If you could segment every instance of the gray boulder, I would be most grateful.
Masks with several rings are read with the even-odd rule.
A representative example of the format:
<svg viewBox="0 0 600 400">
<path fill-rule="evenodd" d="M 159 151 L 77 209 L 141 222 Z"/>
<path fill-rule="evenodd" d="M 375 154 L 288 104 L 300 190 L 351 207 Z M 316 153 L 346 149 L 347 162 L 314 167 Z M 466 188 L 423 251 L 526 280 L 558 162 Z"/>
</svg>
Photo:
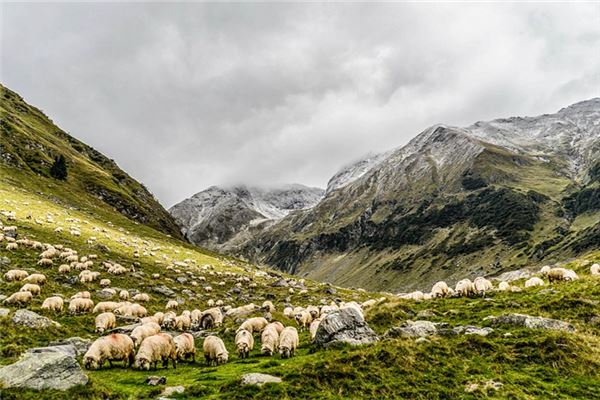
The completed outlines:
<svg viewBox="0 0 600 400">
<path fill-rule="evenodd" d="M 258 373 L 247 373 L 241 376 L 241 385 L 243 386 L 250 385 L 254 385 L 261 386 L 266 383 L 281 383 L 283 379 L 268 374 Z"/>
<path fill-rule="evenodd" d="M 16 311 L 12 318 L 12 321 L 15 325 L 38 329 L 42 329 L 50 327 L 59 327 L 60 324 L 36 313 L 25 309 L 21 309 Z"/>
<path fill-rule="evenodd" d="M 575 332 L 576 330 L 572 324 L 559 320 L 547 318 L 531 316 L 523 314 L 506 314 L 496 317 L 486 318 L 492 321 L 492 325 L 509 325 L 534 329 L 556 330 L 570 332 Z"/>
<path fill-rule="evenodd" d="M 0 257 L 0 267 L 5 267 L 10 265 L 11 264 L 11 260 L 9 258 L 5 257 Z"/>
<path fill-rule="evenodd" d="M 175 296 L 175 292 L 171 289 L 164 285 L 158 285 L 152 288 L 152 290 L 156 293 L 169 297 L 171 297 Z"/>
<path fill-rule="evenodd" d="M 4 318 L 9 316 L 8 315 L 10 314 L 10 309 L 4 308 L 0 308 L 0 318 Z M 1 298 L 0 300 L 1 302 Z"/>
<path fill-rule="evenodd" d="M 412 337 L 416 338 L 421 337 L 426 337 L 435 335 L 437 333 L 437 329 L 436 324 L 429 321 L 418 320 L 420 321 L 407 321 L 398 327 L 394 327 L 389 330 L 385 333 L 384 337 L 387 338 L 408 337 Z"/>
<path fill-rule="evenodd" d="M 103 300 L 107 300 L 113 298 L 115 295 L 116 297 L 116 291 L 109 289 L 105 289 L 107 288 L 103 289 L 102 289 L 96 292 L 96 296 L 101 299 Z"/>
<path fill-rule="evenodd" d="M 314 340 L 315 344 L 320 347 L 328 347 L 340 344 L 361 345 L 372 344 L 379 340 L 376 334 L 368 325 L 360 313 L 355 308 L 345 308 L 329 314 L 321 321 Z"/>
<path fill-rule="evenodd" d="M 73 387 L 87 384 L 88 378 L 84 373 L 74 357 L 60 351 L 51 351 L 53 352 L 29 353 L 25 353 L 22 359 L 13 364 L 0 369 L 0 384 L 7 388 L 27 388 L 37 390 L 53 389 L 60 390 L 67 390 Z"/>
<path fill-rule="evenodd" d="M 84 339 L 79 337 L 73 337 L 57 341 L 53 341 L 49 343 L 49 347 L 58 346 L 71 346 L 74 350 L 76 356 L 80 356 L 84 355 L 92 344 L 92 340 L 88 339 Z"/>
</svg>

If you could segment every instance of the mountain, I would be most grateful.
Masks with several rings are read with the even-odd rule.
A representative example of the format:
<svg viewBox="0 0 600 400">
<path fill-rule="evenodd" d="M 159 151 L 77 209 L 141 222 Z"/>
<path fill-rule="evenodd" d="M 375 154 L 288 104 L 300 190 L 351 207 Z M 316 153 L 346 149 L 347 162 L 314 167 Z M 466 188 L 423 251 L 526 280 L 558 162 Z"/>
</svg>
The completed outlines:
<svg viewBox="0 0 600 400">
<path fill-rule="evenodd" d="M 493 274 L 532 263 L 547 262 L 585 252 L 600 244 L 600 157 L 600 99 L 596 98 L 569 106 L 555 113 L 532 117 L 508 118 L 476 123 L 465 128 L 437 125 L 428 128 L 400 149 L 358 163 L 341 171 L 331 181 L 325 197 L 313 208 L 292 214 L 263 230 L 235 249 L 238 253 L 294 274 L 348 286 L 357 286 L 381 290 L 401 290 L 424 287 L 440 279 L 453 281 L 465 275 Z"/>
<path fill-rule="evenodd" d="M 115 162 L 91 147 L 69 135 L 58 127 L 38 109 L 28 104 L 16 93 L 0 85 L 0 169 L 3 175 L 17 179 L 21 185 L 35 188 L 40 191 L 55 188 L 57 199 L 78 208 L 96 207 L 99 199 L 102 208 L 114 209 L 133 221 L 144 224 L 176 237 L 182 237 L 178 227 L 171 216 L 145 187 L 119 168 Z M 54 180 L 50 175 L 50 168 L 55 158 L 61 155 L 66 158 L 68 175 L 66 181 Z"/>
<path fill-rule="evenodd" d="M 240 186 L 225 188 L 214 186 L 198 193 L 172 207 L 169 211 L 181 228 L 182 232 L 191 242 L 214 250 L 227 249 L 233 242 L 245 240 L 249 230 L 260 230 L 295 211 L 310 208 L 319 202 L 325 193 L 322 189 L 293 184 L 272 188 L 264 188 Z"/>
</svg>

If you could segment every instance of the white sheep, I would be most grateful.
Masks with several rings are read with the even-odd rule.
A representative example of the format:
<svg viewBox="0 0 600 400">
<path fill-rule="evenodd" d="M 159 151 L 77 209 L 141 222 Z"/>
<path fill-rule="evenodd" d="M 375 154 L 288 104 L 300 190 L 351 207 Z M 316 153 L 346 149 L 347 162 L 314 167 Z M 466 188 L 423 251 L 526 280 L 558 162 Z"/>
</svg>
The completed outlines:
<svg viewBox="0 0 600 400">
<path fill-rule="evenodd" d="M 139 293 L 134 296 L 133 296 L 132 300 L 138 302 L 146 302 L 150 301 L 150 298 L 148 294 L 144 293 Z"/>
<path fill-rule="evenodd" d="M 104 301 L 96 304 L 96 305 L 93 309 L 93 313 L 97 313 L 112 312 L 123 305 L 123 304 L 117 302 L 111 301 Z"/>
<path fill-rule="evenodd" d="M 46 258 L 41 258 L 37 263 L 37 265 L 44 267 L 50 267 L 54 264 L 53 263 L 52 259 Z"/>
<path fill-rule="evenodd" d="M 18 250 L 19 247 L 17 243 L 11 242 L 6 245 L 6 249 L 7 251 L 11 251 Z"/>
<path fill-rule="evenodd" d="M 243 359 L 248 357 L 254 346 L 254 339 L 251 332 L 245 329 L 239 329 L 236 334 L 235 339 L 235 344 L 239 357 Z"/>
<path fill-rule="evenodd" d="M 315 339 L 318 328 L 323 318 L 321 317 L 312 321 L 309 328 L 310 338 L 311 336 L 311 341 Z"/>
<path fill-rule="evenodd" d="M 449 288 L 446 282 L 442 281 L 439 281 L 432 286 L 431 293 L 432 297 L 437 298 L 443 297 L 447 297 L 450 293 L 449 292 Z"/>
<path fill-rule="evenodd" d="M 525 288 L 533 287 L 538 286 L 544 286 L 544 281 L 538 277 L 532 277 L 525 282 Z"/>
<path fill-rule="evenodd" d="M 264 311 L 273 313 L 276 310 L 275 307 L 271 301 L 267 300 L 262 303 L 261 309 Z"/>
<path fill-rule="evenodd" d="M 223 342 L 220 338 L 211 335 L 205 338 L 203 344 L 203 351 L 207 365 L 217 365 L 227 363 L 229 354 Z"/>
<path fill-rule="evenodd" d="M 87 298 L 74 298 L 69 303 L 69 312 L 72 314 L 77 314 L 91 312 L 94 307 L 94 303 L 91 299 Z"/>
<path fill-rule="evenodd" d="M 23 305 L 27 304 L 31 302 L 33 297 L 32 293 L 28 291 L 21 291 L 19 292 L 13 293 L 12 295 L 5 299 L 3 303 L 8 304 L 16 304 Z"/>
<path fill-rule="evenodd" d="M 261 317 L 253 317 L 255 318 L 250 318 L 242 323 L 236 332 L 243 330 L 248 330 L 251 334 L 255 332 L 260 333 L 269 323 L 265 318 Z"/>
<path fill-rule="evenodd" d="M 121 290 L 119 293 L 119 299 L 126 301 L 129 300 L 129 292 L 126 290 Z"/>
<path fill-rule="evenodd" d="M 62 312 L 64 307 L 64 302 L 62 298 L 58 296 L 53 296 L 46 298 L 43 302 L 41 308 L 46 310 L 58 312 Z"/>
<path fill-rule="evenodd" d="M 4 279 L 7 281 L 20 281 L 25 279 L 29 275 L 27 271 L 22 270 L 14 269 L 7 271 L 4 275 Z"/>
<path fill-rule="evenodd" d="M 160 325 L 155 322 L 148 322 L 138 326 L 133 329 L 130 335 L 133 341 L 135 346 L 137 346 L 141 344 L 145 338 L 149 337 L 158 333 L 161 331 Z"/>
<path fill-rule="evenodd" d="M 203 329 L 210 329 L 214 327 L 218 327 L 222 325 L 223 321 L 223 314 L 219 308 L 211 308 L 205 311 L 204 311 L 200 319 L 200 327 Z"/>
<path fill-rule="evenodd" d="M 590 267 L 590 271 L 591 275 L 600 275 L 600 264 L 596 263 L 595 263 Z"/>
<path fill-rule="evenodd" d="M 468 296 L 476 294 L 476 289 L 473 283 L 470 279 L 464 279 L 457 282 L 455 289 L 455 293 L 460 296 Z"/>
<path fill-rule="evenodd" d="M 172 337 L 165 333 L 160 333 L 147 337 L 142 341 L 138 352 L 135 358 L 134 368 L 142 370 L 149 370 L 151 365 L 153 363 L 156 370 L 158 362 L 162 362 L 164 368 L 168 368 L 168 363 L 170 359 L 172 362 L 173 368 L 176 368 L 177 354 L 177 350 Z"/>
<path fill-rule="evenodd" d="M 112 368 L 112 361 L 123 361 L 125 365 L 131 366 L 133 364 L 134 356 L 134 347 L 132 339 L 123 334 L 113 334 L 97 339 L 90 347 L 83 357 L 83 362 L 86 369 L 99 369 L 107 360 Z"/>
<path fill-rule="evenodd" d="M 272 324 L 268 324 L 263 331 L 261 335 L 261 353 L 266 355 L 271 356 L 278 351 L 279 337 L 279 333 L 277 327 Z"/>
<path fill-rule="evenodd" d="M 63 264 L 58 267 L 58 272 L 64 274 L 69 273 L 71 269 L 71 267 L 70 266 L 66 264 Z"/>
<path fill-rule="evenodd" d="M 579 279 L 575 271 L 569 269 L 561 268 L 552 268 L 546 274 L 550 283 L 557 281 L 570 281 Z"/>
<path fill-rule="evenodd" d="M 100 282 L 100 286 L 103 287 L 107 287 L 111 285 L 111 280 L 109 279 L 101 279 Z"/>
<path fill-rule="evenodd" d="M 303 331 L 308 328 L 313 319 L 311 314 L 308 312 L 303 310 L 295 315 L 295 319 L 299 326 L 301 331 Z"/>
<path fill-rule="evenodd" d="M 473 282 L 474 288 L 475 286 L 475 291 L 479 294 L 485 295 L 486 292 L 491 290 L 493 289 L 493 285 L 490 281 L 483 277 L 477 277 Z"/>
<path fill-rule="evenodd" d="M 177 301 L 173 300 L 169 300 L 166 305 L 165 309 L 168 310 L 176 309 L 179 307 L 179 303 Z"/>
<path fill-rule="evenodd" d="M 191 318 L 189 314 L 184 314 L 177 316 L 175 319 L 175 329 L 179 331 L 185 331 L 190 329 L 191 325 Z"/>
<path fill-rule="evenodd" d="M 21 287 L 20 291 L 23 292 L 31 292 L 32 295 L 35 296 L 40 294 L 41 293 L 41 289 L 39 285 L 35 284 L 27 283 Z"/>
<path fill-rule="evenodd" d="M 287 327 L 280 333 L 279 346 L 279 351 L 281 358 L 288 358 L 293 356 L 295 351 L 299 345 L 299 341 L 297 329 L 293 327 Z"/>
<path fill-rule="evenodd" d="M 506 291 L 510 289 L 510 285 L 509 283 L 505 281 L 501 281 L 498 286 L 497 290 L 500 291 Z"/>
<path fill-rule="evenodd" d="M 177 360 L 185 360 L 191 357 L 193 362 L 195 362 L 195 356 L 196 350 L 195 345 L 194 338 L 191 334 L 187 333 L 183 333 L 173 338 L 175 344 L 177 356 Z"/>
<path fill-rule="evenodd" d="M 90 292 L 88 291 L 81 291 L 83 292 L 79 292 L 72 296 L 71 299 L 81 298 L 90 299 L 91 297 Z"/>
<path fill-rule="evenodd" d="M 116 319 L 115 315 L 111 312 L 105 312 L 96 316 L 95 321 L 95 331 L 98 333 L 102 333 L 110 329 L 114 329 L 116 326 Z"/>
</svg>

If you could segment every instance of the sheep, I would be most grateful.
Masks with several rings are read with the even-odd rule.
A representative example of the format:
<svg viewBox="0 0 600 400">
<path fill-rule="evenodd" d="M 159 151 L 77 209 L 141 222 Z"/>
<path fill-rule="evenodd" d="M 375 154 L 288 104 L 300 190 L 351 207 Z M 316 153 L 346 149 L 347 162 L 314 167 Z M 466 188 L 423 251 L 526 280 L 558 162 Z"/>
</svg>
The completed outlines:
<svg viewBox="0 0 600 400">
<path fill-rule="evenodd" d="M 19 292 L 13 293 L 12 295 L 5 299 L 3 303 L 8 304 L 16 304 L 23 305 L 27 304 L 31 302 L 33 297 L 32 293 L 28 291 L 21 291 Z"/>
<path fill-rule="evenodd" d="M 37 265 L 44 267 L 50 267 L 54 264 L 53 263 L 52 259 L 46 258 L 41 258 L 37 263 Z"/>
<path fill-rule="evenodd" d="M 510 284 L 508 282 L 504 281 L 503 281 L 499 283 L 497 290 L 500 291 L 505 291 L 510 289 Z"/>
<path fill-rule="evenodd" d="M 279 337 L 279 333 L 277 328 L 273 324 L 269 324 L 263 331 L 261 335 L 261 353 L 266 355 L 271 356 L 278 350 Z"/>
<path fill-rule="evenodd" d="M 94 309 L 94 302 L 88 298 L 75 298 L 70 301 L 69 306 L 69 312 L 72 314 L 76 314 L 90 312 Z"/>
<path fill-rule="evenodd" d="M 135 295 L 132 300 L 138 302 L 146 302 L 150 301 L 150 298 L 148 294 L 144 293 L 139 293 Z"/>
<path fill-rule="evenodd" d="M 319 317 L 320 313 L 320 311 L 318 307 L 312 305 L 308 305 L 310 306 L 306 307 L 306 312 L 310 313 L 312 319 Z"/>
<path fill-rule="evenodd" d="M 590 268 L 590 274 L 593 275 L 600 275 L 600 264 L 596 263 L 594 263 Z"/>
<path fill-rule="evenodd" d="M 432 297 L 437 298 L 443 297 L 447 297 L 449 294 L 449 288 L 446 282 L 442 281 L 439 281 L 432 286 L 431 293 Z"/>
<path fill-rule="evenodd" d="M 62 312 L 64 307 L 64 302 L 62 298 L 58 296 L 53 296 L 46 298 L 43 302 L 41 308 L 46 310 L 58 312 Z"/>
<path fill-rule="evenodd" d="M 211 336 L 206 337 L 203 343 L 203 350 L 207 366 L 208 365 L 214 365 L 225 364 L 228 360 L 229 354 L 223 342 L 220 338 L 211 335 Z"/>
<path fill-rule="evenodd" d="M 136 304 L 122 304 L 121 306 L 114 310 L 114 313 L 118 315 L 129 316 L 133 316 L 141 318 L 147 316 L 147 309 L 139 304 L 135 303 Z"/>
<path fill-rule="evenodd" d="M 116 319 L 115 315 L 111 312 L 105 312 L 96 316 L 95 321 L 95 332 L 102 333 L 110 329 L 114 329 L 116 326 Z"/>
<path fill-rule="evenodd" d="M 195 356 L 196 350 L 195 345 L 194 338 L 191 334 L 187 333 L 183 333 L 173 338 L 175 344 L 177 357 L 178 360 L 185 360 L 191 357 L 193 362 L 195 362 Z"/>
<path fill-rule="evenodd" d="M 572 270 L 567 269 L 563 268 L 552 268 L 547 272 L 547 276 L 550 283 L 557 281 L 568 281 L 575 280 L 579 279 L 576 273 Z"/>
<path fill-rule="evenodd" d="M 279 351 L 281 358 L 288 358 L 293 356 L 295 351 L 299 345 L 299 341 L 297 329 L 291 326 L 284 328 L 280 335 L 279 346 Z"/>
<path fill-rule="evenodd" d="M 474 288 L 475 286 L 475 291 L 479 294 L 485 295 L 486 291 L 492 290 L 493 289 L 493 285 L 490 281 L 485 278 L 481 277 L 477 277 L 473 282 Z"/>
<path fill-rule="evenodd" d="M 96 304 L 96 305 L 93 309 L 93 313 L 97 313 L 112 312 L 118 308 L 122 306 L 122 304 L 120 303 L 115 302 L 111 301 L 103 301 L 105 302 L 100 302 Z"/>
<path fill-rule="evenodd" d="M 63 264 L 58 267 L 58 272 L 64 274 L 69 273 L 71 269 L 71 267 L 70 266 L 66 264 Z"/>
<path fill-rule="evenodd" d="M 322 307 L 321 308 L 320 313 L 320 317 L 324 317 L 326 315 L 330 313 L 338 310 L 338 306 L 336 305 L 326 305 Z"/>
<path fill-rule="evenodd" d="M 547 265 L 545 266 L 543 266 L 539 271 L 542 276 L 546 276 L 549 271 L 550 271 L 551 267 Z"/>
<path fill-rule="evenodd" d="M 90 299 L 91 297 L 89 291 L 81 291 L 83 292 L 79 292 L 72 296 L 71 299 L 81 298 Z"/>
<path fill-rule="evenodd" d="M 41 289 L 39 285 L 35 284 L 27 283 L 24 285 L 23 285 L 19 291 L 24 292 L 31 292 L 32 295 L 35 296 L 40 294 L 41 293 Z"/>
<path fill-rule="evenodd" d="M 281 322 L 277 321 L 272 321 L 274 322 L 270 322 L 265 329 L 268 327 L 271 327 L 276 329 L 279 334 L 283 331 L 284 327 L 284 326 Z"/>
<path fill-rule="evenodd" d="M 267 300 L 263 302 L 261 308 L 262 310 L 267 312 L 271 312 L 271 313 L 275 311 L 275 308 L 272 302 L 268 300 Z"/>
<path fill-rule="evenodd" d="M 251 332 L 245 329 L 239 329 L 236 334 L 235 339 L 235 344 L 239 357 L 243 359 L 248 357 L 254 346 L 254 339 Z"/>
<path fill-rule="evenodd" d="M 204 312 L 200 320 L 200 327 L 203 329 L 208 329 L 221 326 L 223 322 L 223 314 L 219 308 L 210 308 Z"/>
<path fill-rule="evenodd" d="M 464 279 L 457 282 L 455 289 L 456 294 L 459 296 L 468 296 L 473 295 L 477 292 L 476 291 L 474 284 L 469 280 L 471 279 Z"/>
<path fill-rule="evenodd" d="M 323 318 L 320 317 L 312 321 L 309 327 L 309 331 L 311 339 L 313 342 L 316 336 L 316 333 L 321 322 Z"/>
<path fill-rule="evenodd" d="M 164 313 L 160 312 L 156 312 L 154 315 L 154 316 L 159 324 L 160 325 L 162 324 L 164 317 Z"/>
<path fill-rule="evenodd" d="M 84 367 L 89 370 L 101 368 L 105 361 L 108 361 L 112 368 L 112 361 L 123 361 L 125 365 L 132 366 L 134 359 L 134 347 L 132 339 L 126 335 L 114 333 L 110 335 L 98 338 L 90 347 L 83 357 Z"/>
<path fill-rule="evenodd" d="M 22 270 L 15 269 L 7 271 L 4 275 L 4 279 L 7 281 L 19 281 L 23 280 L 30 275 L 29 274 L 29 273 L 23 270 Z"/>
<path fill-rule="evenodd" d="M 236 332 L 243 330 L 248 330 L 251 334 L 255 332 L 260 333 L 269 323 L 265 318 L 261 317 L 255 317 L 247 320 L 240 325 Z"/>
<path fill-rule="evenodd" d="M 373 299 L 371 299 L 361 303 L 361 307 L 364 309 L 370 308 L 377 304 L 377 300 Z M 314 318 L 318 317 L 320 313 L 317 313 L 317 315 L 312 317 Z"/>
<path fill-rule="evenodd" d="M 160 325 L 154 322 L 148 322 L 138 326 L 133 329 L 130 335 L 134 343 L 134 346 L 138 346 L 142 343 L 145 338 L 149 337 L 158 333 L 161 331 Z"/>
<path fill-rule="evenodd" d="M 179 303 L 177 301 L 173 300 L 169 300 L 166 305 L 165 309 L 167 310 L 176 309 L 179 307 Z"/>
<path fill-rule="evenodd" d="M 525 282 L 525 288 L 527 288 L 537 286 L 542 286 L 544 285 L 544 281 L 538 277 L 532 277 Z"/>
<path fill-rule="evenodd" d="M 18 249 L 19 247 L 17 243 L 11 242 L 6 245 L 6 250 L 9 251 L 13 251 Z"/>
<path fill-rule="evenodd" d="M 186 314 L 182 314 L 182 315 L 176 317 L 175 320 L 175 329 L 181 331 L 185 331 L 190 329 L 191 325 L 191 319 L 190 315 Z"/>
<path fill-rule="evenodd" d="M 100 284 L 101 287 L 107 287 L 111 285 L 111 280 L 109 279 L 101 279 Z"/>
<path fill-rule="evenodd" d="M 129 292 L 126 290 L 121 290 L 119 293 L 119 299 L 122 300 L 126 301 L 129 300 Z"/>
<path fill-rule="evenodd" d="M 190 316 L 191 318 L 191 323 L 195 325 L 199 324 L 202 316 L 202 314 L 201 310 L 197 309 L 193 309 Z"/>
<path fill-rule="evenodd" d="M 302 312 L 295 314 L 295 319 L 299 326 L 302 332 L 303 331 L 309 326 L 313 319 L 311 314 L 309 312 L 305 311 L 300 311 Z"/>
<path fill-rule="evenodd" d="M 176 368 L 177 352 L 175 344 L 172 337 L 165 333 L 160 333 L 147 337 L 141 342 L 139 350 L 135 358 L 134 368 L 142 370 L 149 370 L 151 365 L 154 364 L 154 369 L 156 369 L 159 361 L 162 361 L 163 367 L 168 369 L 168 363 L 170 359 L 172 362 L 173 368 Z"/>
</svg>

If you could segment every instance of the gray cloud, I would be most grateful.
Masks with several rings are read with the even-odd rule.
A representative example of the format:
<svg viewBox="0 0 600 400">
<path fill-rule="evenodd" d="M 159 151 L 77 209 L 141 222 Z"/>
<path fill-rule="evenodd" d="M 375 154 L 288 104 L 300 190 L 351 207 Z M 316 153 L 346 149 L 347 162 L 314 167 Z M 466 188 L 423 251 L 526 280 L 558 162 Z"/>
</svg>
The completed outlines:
<svg viewBox="0 0 600 400">
<path fill-rule="evenodd" d="M 384 151 L 400 146 L 429 125 L 440 122 L 459 125 L 496 117 L 553 112 L 570 103 L 600 95 L 600 4 L 444 4 L 229 4 L 225 3 L 131 4 L 68 3 L 64 4 L 1 3 L 1 81 L 44 110 L 58 125 L 116 160 L 120 166 L 145 183 L 167 207 L 212 184 L 297 182 L 323 187 L 330 176 L 343 165 L 367 153 Z"/>
</svg>

